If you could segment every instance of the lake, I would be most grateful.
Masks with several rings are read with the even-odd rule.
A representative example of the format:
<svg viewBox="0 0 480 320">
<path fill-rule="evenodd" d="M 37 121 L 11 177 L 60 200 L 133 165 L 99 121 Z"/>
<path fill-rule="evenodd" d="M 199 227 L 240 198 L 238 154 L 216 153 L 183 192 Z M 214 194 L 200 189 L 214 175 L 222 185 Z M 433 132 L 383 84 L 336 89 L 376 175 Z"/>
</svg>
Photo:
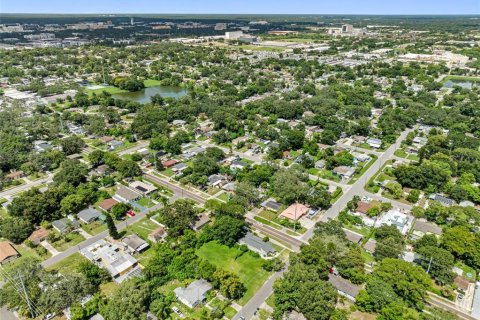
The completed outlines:
<svg viewBox="0 0 480 320">
<path fill-rule="evenodd" d="M 148 87 L 143 89 L 139 91 L 131 92 L 118 93 L 113 95 L 113 98 L 118 99 L 128 100 L 138 102 L 144 104 L 150 102 L 150 98 L 155 95 L 159 93 L 162 97 L 177 98 L 184 97 L 187 93 L 187 89 L 182 87 L 166 86 L 154 86 L 152 87 Z"/>
</svg>

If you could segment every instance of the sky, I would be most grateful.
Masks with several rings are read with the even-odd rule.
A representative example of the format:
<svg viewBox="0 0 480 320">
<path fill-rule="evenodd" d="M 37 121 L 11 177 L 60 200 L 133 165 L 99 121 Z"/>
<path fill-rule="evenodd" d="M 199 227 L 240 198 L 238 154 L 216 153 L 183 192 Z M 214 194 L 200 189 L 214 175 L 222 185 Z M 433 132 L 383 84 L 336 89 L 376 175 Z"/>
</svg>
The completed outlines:
<svg viewBox="0 0 480 320">
<path fill-rule="evenodd" d="M 164 0 L 0 0 L 0 13 L 143 13 L 160 14 L 164 13 L 219 14 L 448 14 L 480 14 L 480 0 L 295 0 Z"/>
</svg>

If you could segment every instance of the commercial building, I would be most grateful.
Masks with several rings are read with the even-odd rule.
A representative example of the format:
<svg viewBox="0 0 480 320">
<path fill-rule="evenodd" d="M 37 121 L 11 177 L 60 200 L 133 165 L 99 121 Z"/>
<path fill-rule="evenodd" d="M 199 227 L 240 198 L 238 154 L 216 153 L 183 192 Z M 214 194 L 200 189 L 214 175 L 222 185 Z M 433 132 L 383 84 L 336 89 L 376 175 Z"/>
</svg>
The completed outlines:
<svg viewBox="0 0 480 320">
<path fill-rule="evenodd" d="M 87 247 L 82 249 L 80 253 L 92 262 L 108 271 L 116 282 L 120 283 L 130 276 L 137 274 L 140 270 L 136 259 L 128 253 L 122 251 L 118 245 L 110 243 L 102 239 L 101 239 Z"/>
<path fill-rule="evenodd" d="M 233 41 L 237 40 L 244 35 L 243 31 L 231 31 L 229 32 L 225 32 L 225 40 Z"/>
</svg>

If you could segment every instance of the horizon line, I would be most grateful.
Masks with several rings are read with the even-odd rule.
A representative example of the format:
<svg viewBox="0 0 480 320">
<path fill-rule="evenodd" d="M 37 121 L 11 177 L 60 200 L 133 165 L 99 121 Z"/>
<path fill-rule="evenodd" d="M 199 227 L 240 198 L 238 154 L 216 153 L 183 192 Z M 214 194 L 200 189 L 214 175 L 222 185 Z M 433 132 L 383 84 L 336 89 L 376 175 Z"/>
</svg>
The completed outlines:
<svg viewBox="0 0 480 320">
<path fill-rule="evenodd" d="M 480 16 L 480 12 L 471 14 L 469 13 L 363 13 L 359 14 L 353 13 L 180 13 L 171 13 L 173 12 L 165 13 L 133 13 L 129 12 L 115 13 L 103 13 L 99 12 L 81 13 L 79 12 L 75 13 L 69 12 L 63 13 L 43 12 L 45 13 L 23 12 L 0 12 L 0 15 L 13 15 L 17 14 L 30 15 L 220 15 L 218 16 L 227 15 L 254 15 L 265 16 L 276 15 L 291 16 L 304 15 L 317 16 L 328 15 L 351 16 Z"/>
</svg>

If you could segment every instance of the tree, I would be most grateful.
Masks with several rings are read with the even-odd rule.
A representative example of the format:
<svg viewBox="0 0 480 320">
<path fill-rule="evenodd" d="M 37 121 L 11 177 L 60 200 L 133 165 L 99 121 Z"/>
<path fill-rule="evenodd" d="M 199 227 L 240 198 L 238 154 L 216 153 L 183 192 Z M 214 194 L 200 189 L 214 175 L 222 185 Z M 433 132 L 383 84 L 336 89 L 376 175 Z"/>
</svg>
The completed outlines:
<svg viewBox="0 0 480 320">
<path fill-rule="evenodd" d="M 370 312 L 378 312 L 388 305 L 397 300 L 398 296 L 390 285 L 381 279 L 377 277 L 370 277 L 366 284 L 365 290 L 361 290 L 356 298 L 356 303 L 363 311 Z"/>
<path fill-rule="evenodd" d="M 13 217 L 11 218 L 7 218 L 0 221 L 0 237 L 6 238 L 14 243 L 18 244 L 24 241 L 33 232 L 34 228 L 32 223 L 25 218 L 17 217 Z"/>
<path fill-rule="evenodd" d="M 145 313 L 149 298 L 149 290 L 146 283 L 142 282 L 141 278 L 134 277 L 123 282 L 113 294 L 105 309 L 102 313 L 106 319 L 113 320 L 131 320 L 146 319 Z"/>
<path fill-rule="evenodd" d="M 159 294 L 157 294 L 156 298 L 151 302 L 150 307 L 150 311 L 151 311 L 160 319 L 165 319 L 169 318 L 169 316 L 172 310 L 171 310 L 170 306 L 174 300 L 174 298 L 170 295 L 166 296 Z"/>
<path fill-rule="evenodd" d="M 446 230 L 441 239 L 443 247 L 453 254 L 458 257 L 466 257 L 469 253 L 473 251 L 472 245 L 475 243 L 475 237 L 466 226 L 455 226 Z"/>
<path fill-rule="evenodd" d="M 322 209 L 326 209 L 330 207 L 331 205 L 331 200 L 332 198 L 330 193 L 324 188 L 315 188 L 308 193 L 307 200 L 306 200 L 309 205 L 314 208 Z"/>
<path fill-rule="evenodd" d="M 121 202 L 116 204 L 111 208 L 111 214 L 116 220 L 120 220 L 124 218 L 127 212 L 127 211 L 131 209 L 131 206 L 127 204 Z"/>
<path fill-rule="evenodd" d="M 374 272 L 374 275 L 391 286 L 396 294 L 400 297 L 411 307 L 420 308 L 422 306 L 428 290 L 431 286 L 431 281 L 428 275 L 421 267 L 412 264 L 403 260 L 387 258 L 387 259 L 382 260 Z"/>
<path fill-rule="evenodd" d="M 242 297 L 246 290 L 245 286 L 240 280 L 238 276 L 232 273 L 223 270 L 219 270 L 214 273 L 213 277 L 215 282 L 220 289 L 222 294 L 229 299 L 238 299 Z"/>
<path fill-rule="evenodd" d="M 91 165 L 95 167 L 100 165 L 104 163 L 105 154 L 106 153 L 100 150 L 95 150 L 88 154 L 88 160 L 90 161 Z"/>
<path fill-rule="evenodd" d="M 393 195 L 394 199 L 399 199 L 403 194 L 402 186 L 397 182 L 393 181 L 389 181 L 385 186 L 385 189 L 387 189 L 389 193 Z"/>
<path fill-rule="evenodd" d="M 79 137 L 75 135 L 73 136 L 67 137 L 60 140 L 60 144 L 64 153 L 67 155 L 75 154 L 80 152 L 85 146 L 85 142 Z"/>
<path fill-rule="evenodd" d="M 275 307 L 273 315 L 273 319 L 282 319 L 285 314 L 292 310 L 297 310 L 303 314 L 307 319 L 322 320 L 328 320 L 336 308 L 337 293 L 334 287 L 329 283 L 321 279 L 313 266 L 308 266 L 302 263 L 298 263 L 290 266 L 289 270 L 285 273 L 283 278 L 276 280 L 274 287 Z"/>
<path fill-rule="evenodd" d="M 115 225 L 114 221 L 112 217 L 109 213 L 107 213 L 105 214 L 106 218 L 106 222 L 109 233 L 110 236 L 114 239 L 118 239 L 120 236 Z"/>
<path fill-rule="evenodd" d="M 235 184 L 235 199 L 238 201 L 236 202 L 245 203 L 249 206 L 253 206 L 258 205 L 260 201 L 260 197 L 259 196 L 258 191 L 252 183 L 245 181 L 243 182 L 239 182 Z"/>
<path fill-rule="evenodd" d="M 190 200 L 184 199 L 175 201 L 173 204 L 168 205 L 163 208 L 159 210 L 159 214 L 162 221 L 169 229 L 169 234 L 173 236 L 183 234 L 185 230 L 189 229 L 194 222 L 197 218 L 197 213 L 194 207 L 194 203 Z"/>
<path fill-rule="evenodd" d="M 100 284 L 105 283 L 111 280 L 111 277 L 108 271 L 96 265 L 89 261 L 81 261 L 77 267 L 79 272 L 84 275 L 86 279 L 90 282 L 90 284 L 96 288 L 99 288 Z"/>
<path fill-rule="evenodd" d="M 274 193 L 286 204 L 291 204 L 296 201 L 300 201 L 306 199 L 309 188 L 306 182 L 307 178 L 299 170 L 292 168 L 290 170 L 280 169 L 273 177 L 273 182 L 272 184 Z"/>
<path fill-rule="evenodd" d="M 395 238 L 391 237 L 389 237 L 377 241 L 377 246 L 376 244 L 374 255 L 377 260 L 381 260 L 387 258 L 398 258 L 403 251 L 403 244 L 402 242 L 398 242 Z"/>
<path fill-rule="evenodd" d="M 232 246 L 236 244 L 238 240 L 244 236 L 247 232 L 246 228 L 246 224 L 243 219 L 239 219 L 225 215 L 221 215 L 223 216 L 218 216 L 212 226 L 207 226 L 201 236 L 201 239 L 205 242 L 216 240 L 223 244 L 228 246 Z"/>
<path fill-rule="evenodd" d="M 60 169 L 54 176 L 53 180 L 57 186 L 63 183 L 67 183 L 77 187 L 81 183 L 86 181 L 86 178 L 88 173 L 88 169 L 85 164 L 82 163 L 78 160 L 71 160 L 67 159 L 61 164 Z"/>
<path fill-rule="evenodd" d="M 124 178 L 127 177 L 136 177 L 141 175 L 142 171 L 139 166 L 135 161 L 131 160 L 121 160 L 118 164 L 116 168 Z"/>
<path fill-rule="evenodd" d="M 425 270 L 429 270 L 429 274 L 438 281 L 441 285 L 450 284 L 454 281 L 455 274 L 452 270 L 454 263 L 454 258 L 452 254 L 448 251 L 442 248 L 439 248 L 435 246 L 423 246 L 417 249 L 416 247 L 416 252 L 422 256 L 418 260 L 419 265 L 423 267 Z"/>
<path fill-rule="evenodd" d="M 47 313 L 56 313 L 62 310 L 76 302 L 80 302 L 85 296 L 94 292 L 94 288 L 84 276 L 72 274 L 63 275 L 55 274 L 49 274 L 42 279 L 42 293 L 38 302 L 39 307 Z"/>
</svg>

